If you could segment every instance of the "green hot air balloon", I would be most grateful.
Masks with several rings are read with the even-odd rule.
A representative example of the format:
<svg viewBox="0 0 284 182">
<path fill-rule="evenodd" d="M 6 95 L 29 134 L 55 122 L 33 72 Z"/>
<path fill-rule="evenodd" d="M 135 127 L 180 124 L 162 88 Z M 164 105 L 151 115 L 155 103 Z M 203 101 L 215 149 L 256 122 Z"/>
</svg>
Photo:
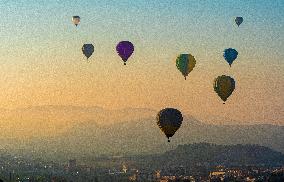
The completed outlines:
<svg viewBox="0 0 284 182">
<path fill-rule="evenodd" d="M 220 76 L 218 76 L 214 81 L 214 89 L 215 91 L 218 95 L 224 102 L 223 104 L 225 104 L 225 103 L 228 98 L 233 92 L 235 88 L 235 81 L 232 77 L 224 75 Z"/>
<path fill-rule="evenodd" d="M 181 54 L 177 57 L 176 62 L 177 69 L 181 72 L 185 79 L 186 81 L 186 76 L 188 76 L 188 74 L 192 71 L 195 66 L 196 62 L 195 57 L 190 54 Z"/>
<path fill-rule="evenodd" d="M 168 139 L 168 142 L 170 142 L 170 140 L 169 138 L 173 136 L 175 133 L 180 127 L 182 123 L 183 119 L 182 113 L 178 110 L 174 108 L 165 108 L 158 112 L 156 119 L 157 119 L 157 124 L 161 130 L 165 134 Z"/>
</svg>

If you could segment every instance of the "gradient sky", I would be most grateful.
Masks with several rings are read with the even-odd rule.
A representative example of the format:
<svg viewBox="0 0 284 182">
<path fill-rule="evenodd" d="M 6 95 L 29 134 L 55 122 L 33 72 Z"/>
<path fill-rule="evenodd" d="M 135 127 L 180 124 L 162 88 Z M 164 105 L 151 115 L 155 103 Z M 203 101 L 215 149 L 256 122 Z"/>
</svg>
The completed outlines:
<svg viewBox="0 0 284 182">
<path fill-rule="evenodd" d="M 0 107 L 12 109 L 31 106 L 48 105 L 99 106 L 110 109 L 118 109 L 127 107 L 160 109 L 166 107 L 175 107 L 188 114 L 207 120 L 214 118 L 221 118 L 239 121 L 244 124 L 250 122 L 263 122 L 277 124 L 284 124 L 284 10 L 284 0 L 244 0 L 240 1 L 232 0 L 181 0 L 177 1 L 167 0 L 146 1 L 142 0 L 116 0 L 111 1 L 87 0 L 71 0 L 67 1 L 55 0 L 27 0 L 9 1 L 0 2 L 0 14 L 1 18 L 0 35 L 1 39 L 0 52 Z M 236 81 L 236 90 L 224 105 L 213 89 L 213 78 L 223 74 L 232 75 Z M 186 81 L 175 66 L 175 59 L 179 53 L 191 53 L 197 59 L 197 65 Z M 125 67 L 116 53 L 115 46 L 120 40 L 129 40 L 135 44 L 135 51 Z M 240 53 L 231 69 L 222 57 L 224 48 L 234 47 Z M 84 59 L 81 48 L 84 43 L 94 43 L 95 51 L 88 64 Z M 79 15 L 82 23 L 76 28 L 71 21 L 72 15 Z M 238 29 L 233 20 L 237 16 L 244 16 L 244 22 Z"/>
</svg>

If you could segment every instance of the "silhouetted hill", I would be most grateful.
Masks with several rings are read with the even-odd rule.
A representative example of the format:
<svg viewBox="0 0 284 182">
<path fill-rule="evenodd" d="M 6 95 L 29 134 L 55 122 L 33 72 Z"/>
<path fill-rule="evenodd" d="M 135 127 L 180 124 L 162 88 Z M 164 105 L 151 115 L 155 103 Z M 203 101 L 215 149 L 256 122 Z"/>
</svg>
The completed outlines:
<svg viewBox="0 0 284 182">
<path fill-rule="evenodd" d="M 175 160 L 180 161 L 184 161 L 188 162 L 192 161 L 201 162 L 208 162 L 212 164 L 231 165 L 284 165 L 284 155 L 269 148 L 257 145 L 220 145 L 204 143 L 197 144 L 185 145 L 180 145 L 174 150 L 166 152 L 163 156 L 163 158 L 169 159 L 173 161 Z"/>
<path fill-rule="evenodd" d="M 211 167 L 219 165 L 228 166 L 284 166 L 284 154 L 275 151 L 267 147 L 256 145 L 220 145 L 205 143 L 194 143 L 196 144 L 183 145 L 179 145 L 177 148 L 158 155 L 151 155 L 136 157 L 131 157 L 135 162 L 140 165 L 149 165 L 154 167 L 165 166 L 172 166 L 170 167 L 179 166 L 186 166 L 190 167 L 197 166 L 206 166 Z"/>
</svg>

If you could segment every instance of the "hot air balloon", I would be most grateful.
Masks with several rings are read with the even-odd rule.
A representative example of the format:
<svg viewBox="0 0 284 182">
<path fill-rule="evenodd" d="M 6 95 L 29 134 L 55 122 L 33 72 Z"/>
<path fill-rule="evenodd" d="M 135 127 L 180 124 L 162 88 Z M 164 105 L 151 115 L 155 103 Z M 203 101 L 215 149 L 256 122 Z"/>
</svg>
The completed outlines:
<svg viewBox="0 0 284 182">
<path fill-rule="evenodd" d="M 94 50 L 94 46 L 91 44 L 84 44 L 82 48 L 82 51 L 84 55 L 85 55 L 87 59 L 93 54 Z"/>
<path fill-rule="evenodd" d="M 168 142 L 170 142 L 170 140 L 169 138 L 173 136 L 175 133 L 180 127 L 182 123 L 183 119 L 183 117 L 180 111 L 176 109 L 172 108 L 165 108 L 158 112 L 156 119 L 157 119 L 157 124 L 161 130 L 165 134 L 168 139 Z"/>
<path fill-rule="evenodd" d="M 188 74 L 192 71 L 195 66 L 196 62 L 195 57 L 190 54 L 181 54 L 177 57 L 176 61 L 176 65 L 179 71 L 181 72 L 185 79 L 186 81 L 186 76 L 188 76 Z"/>
<path fill-rule="evenodd" d="M 231 48 L 227 48 L 229 49 L 225 49 L 224 52 L 223 56 L 225 60 L 229 63 L 230 66 L 230 68 L 232 64 L 237 57 L 238 55 L 238 53 L 235 49 Z"/>
<path fill-rule="evenodd" d="M 80 17 L 78 16 L 73 16 L 72 18 L 72 22 L 76 25 L 76 28 L 80 22 Z"/>
<path fill-rule="evenodd" d="M 220 76 L 218 76 L 214 81 L 214 89 L 215 91 L 218 95 L 224 102 L 223 104 L 225 104 L 226 101 L 230 95 L 231 95 L 235 88 L 235 81 L 232 77 L 224 75 Z"/>
<path fill-rule="evenodd" d="M 237 17 L 236 16 L 235 21 L 238 26 L 243 22 L 243 18 L 241 17 Z"/>
<path fill-rule="evenodd" d="M 122 59 L 124 62 L 124 64 L 125 66 L 128 59 L 132 54 L 134 51 L 134 46 L 131 42 L 127 41 L 122 41 L 118 43 L 116 47 L 116 50 L 118 54 Z"/>
</svg>

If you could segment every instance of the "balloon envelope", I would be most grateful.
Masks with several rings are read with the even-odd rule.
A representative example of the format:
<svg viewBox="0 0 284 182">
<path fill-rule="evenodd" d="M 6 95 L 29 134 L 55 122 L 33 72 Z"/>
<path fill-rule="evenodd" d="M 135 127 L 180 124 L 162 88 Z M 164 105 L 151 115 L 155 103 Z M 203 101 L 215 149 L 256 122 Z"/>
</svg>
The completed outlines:
<svg viewBox="0 0 284 182">
<path fill-rule="evenodd" d="M 73 16 L 72 18 L 72 22 L 77 26 L 80 22 L 80 17 L 78 16 Z"/>
<path fill-rule="evenodd" d="M 175 133 L 180 127 L 182 123 L 183 119 L 183 117 L 180 111 L 176 109 L 172 108 L 165 108 L 158 112 L 156 119 L 157 119 L 157 124 L 159 127 L 164 133 L 168 139 L 168 141 L 170 141 L 169 138 L 173 136 Z"/>
<path fill-rule="evenodd" d="M 94 46 L 91 44 L 84 44 L 82 48 L 83 55 L 84 54 L 87 58 L 87 59 L 93 54 L 94 50 Z"/>
<path fill-rule="evenodd" d="M 224 75 L 220 76 L 218 76 L 214 81 L 214 89 L 218 96 L 225 102 L 228 98 L 233 92 L 235 88 L 235 81 L 232 77 Z"/>
<path fill-rule="evenodd" d="M 235 49 L 231 48 L 227 48 L 229 49 L 225 49 L 224 52 L 223 56 L 224 58 L 229 64 L 231 66 L 234 61 L 237 57 L 238 55 L 238 53 Z"/>
<path fill-rule="evenodd" d="M 134 46 L 131 42 L 127 41 L 122 41 L 118 43 L 116 47 L 116 50 L 118 54 L 122 59 L 122 61 L 123 59 L 125 66 L 127 61 L 134 51 Z"/>
<path fill-rule="evenodd" d="M 181 72 L 185 79 L 187 78 L 185 77 L 189 75 L 188 74 L 192 71 L 195 66 L 196 62 L 195 57 L 190 54 L 181 54 L 177 57 L 176 61 L 176 65 L 178 70 Z"/>
<path fill-rule="evenodd" d="M 243 22 L 243 18 L 241 17 L 237 17 L 236 16 L 235 21 L 238 26 Z"/>
</svg>

